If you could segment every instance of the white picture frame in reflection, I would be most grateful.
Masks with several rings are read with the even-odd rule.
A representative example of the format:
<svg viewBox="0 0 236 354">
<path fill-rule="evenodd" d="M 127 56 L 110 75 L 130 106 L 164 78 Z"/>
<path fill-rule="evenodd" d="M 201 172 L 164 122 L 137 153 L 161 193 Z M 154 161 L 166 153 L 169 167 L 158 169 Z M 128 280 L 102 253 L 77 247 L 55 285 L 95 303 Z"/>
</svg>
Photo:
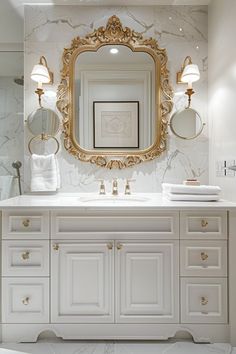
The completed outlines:
<svg viewBox="0 0 236 354">
<path fill-rule="evenodd" d="M 114 149 L 121 149 L 126 148 L 139 149 L 139 101 L 93 101 L 93 147 L 96 148 L 107 149 L 105 148 Z"/>
</svg>

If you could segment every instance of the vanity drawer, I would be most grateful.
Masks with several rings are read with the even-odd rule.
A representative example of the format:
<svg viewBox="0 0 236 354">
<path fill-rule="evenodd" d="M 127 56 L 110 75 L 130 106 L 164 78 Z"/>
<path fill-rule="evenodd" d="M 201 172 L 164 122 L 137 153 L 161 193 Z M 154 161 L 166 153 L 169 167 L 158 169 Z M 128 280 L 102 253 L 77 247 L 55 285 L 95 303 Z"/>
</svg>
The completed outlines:
<svg viewBox="0 0 236 354">
<path fill-rule="evenodd" d="M 104 212 L 100 215 L 81 215 L 69 213 L 55 213 L 52 213 L 51 226 L 52 224 L 52 238 L 60 239 L 77 236 L 87 233 L 98 234 L 102 235 L 107 233 L 122 232 L 126 232 L 126 239 L 128 233 L 132 234 L 132 232 L 137 235 L 138 233 L 149 234 L 162 235 L 162 237 L 175 238 L 179 238 L 179 216 L 177 212 L 167 213 L 151 213 L 145 217 L 143 214 L 137 215 L 118 214 L 114 216 L 110 214 L 106 215 Z"/>
<path fill-rule="evenodd" d="M 32 212 L 28 210 L 16 212 L 10 211 L 3 211 L 3 223 L 2 227 L 3 233 L 3 239 L 43 239 L 41 238 L 48 239 L 49 237 L 49 212 Z"/>
<path fill-rule="evenodd" d="M 3 278 L 2 283 L 3 296 L 2 301 L 2 311 L 3 323 L 49 323 L 49 278 Z"/>
<path fill-rule="evenodd" d="M 3 276 L 49 276 L 49 241 L 11 241 L 7 241 L 3 240 L 2 245 L 2 272 Z"/>
<path fill-rule="evenodd" d="M 190 212 L 181 212 L 180 221 L 180 238 L 185 239 L 227 239 L 227 212 L 223 211 L 219 211 L 211 212 L 207 211 L 201 212 L 194 212 L 188 211 Z"/>
<path fill-rule="evenodd" d="M 181 323 L 227 323 L 227 278 L 181 278 Z"/>
<path fill-rule="evenodd" d="M 181 276 L 227 276 L 227 241 L 207 241 L 203 240 L 195 241 L 189 240 L 191 241 L 181 241 L 180 246 L 180 268 Z"/>
</svg>

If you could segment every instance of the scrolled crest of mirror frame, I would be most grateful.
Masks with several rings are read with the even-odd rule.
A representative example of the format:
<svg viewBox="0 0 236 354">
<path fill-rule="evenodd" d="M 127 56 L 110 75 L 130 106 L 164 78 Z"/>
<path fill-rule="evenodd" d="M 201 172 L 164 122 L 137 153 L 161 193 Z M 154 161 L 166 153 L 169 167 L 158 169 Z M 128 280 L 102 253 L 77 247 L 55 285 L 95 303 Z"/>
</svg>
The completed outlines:
<svg viewBox="0 0 236 354">
<path fill-rule="evenodd" d="M 77 37 L 72 40 L 70 48 L 65 48 L 62 59 L 63 61 L 63 67 L 61 73 L 61 81 L 58 88 L 57 101 L 57 107 L 62 114 L 63 120 L 64 145 L 66 150 L 76 158 L 85 162 L 90 162 L 101 167 L 105 167 L 110 169 L 115 168 L 121 169 L 138 164 L 145 161 L 149 161 L 161 155 L 162 152 L 166 150 L 166 146 L 168 122 L 168 116 L 172 109 L 173 105 L 172 100 L 173 92 L 169 82 L 169 72 L 167 68 L 167 56 L 166 49 L 160 48 L 158 42 L 152 38 L 144 38 L 140 33 L 136 32 L 128 27 L 123 27 L 120 20 L 117 16 L 114 15 L 108 19 L 106 27 L 100 27 L 84 37 Z M 76 140 L 75 133 L 74 81 L 75 62 L 79 54 L 83 52 L 90 51 L 96 52 L 102 46 L 111 44 L 116 45 L 124 45 L 130 48 L 134 52 L 145 52 L 152 56 L 155 64 L 155 74 L 156 90 L 155 94 L 156 124 L 155 142 L 149 147 L 143 150 L 133 151 L 104 151 L 86 150 L 81 147 Z"/>
</svg>

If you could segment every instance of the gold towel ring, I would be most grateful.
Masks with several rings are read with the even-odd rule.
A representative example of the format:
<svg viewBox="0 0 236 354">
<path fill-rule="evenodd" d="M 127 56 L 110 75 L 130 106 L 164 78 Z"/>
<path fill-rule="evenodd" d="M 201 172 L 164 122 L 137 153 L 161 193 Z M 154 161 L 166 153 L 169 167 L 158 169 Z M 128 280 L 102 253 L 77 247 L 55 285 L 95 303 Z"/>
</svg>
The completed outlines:
<svg viewBox="0 0 236 354">
<path fill-rule="evenodd" d="M 31 155 L 33 154 L 31 148 L 31 144 L 35 139 L 37 140 L 42 139 L 40 140 L 45 140 L 54 139 L 52 140 L 56 141 L 57 147 L 55 153 L 56 154 L 58 153 L 60 146 L 59 142 L 56 138 L 56 137 L 42 133 L 42 134 L 32 137 L 29 141 L 28 146 L 29 151 Z"/>
</svg>

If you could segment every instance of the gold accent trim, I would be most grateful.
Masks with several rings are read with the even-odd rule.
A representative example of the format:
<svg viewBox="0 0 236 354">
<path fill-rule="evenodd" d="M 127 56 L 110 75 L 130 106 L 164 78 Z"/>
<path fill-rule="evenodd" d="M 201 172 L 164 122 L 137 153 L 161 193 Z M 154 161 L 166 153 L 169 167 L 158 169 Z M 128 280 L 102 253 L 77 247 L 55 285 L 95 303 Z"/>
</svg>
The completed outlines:
<svg viewBox="0 0 236 354">
<path fill-rule="evenodd" d="M 22 300 L 22 302 L 24 305 L 28 305 L 29 303 L 30 298 L 28 296 L 26 297 Z"/>
<path fill-rule="evenodd" d="M 207 253 L 203 252 L 201 252 L 201 257 L 202 261 L 206 261 L 208 258 L 209 257 Z"/>
<path fill-rule="evenodd" d="M 201 298 L 201 305 L 204 306 L 208 304 L 208 301 L 207 297 L 203 296 Z"/>
<path fill-rule="evenodd" d="M 107 245 L 108 250 L 112 250 L 113 249 L 113 245 L 112 242 L 109 242 Z"/>
<path fill-rule="evenodd" d="M 52 246 L 53 250 L 58 251 L 59 249 L 59 245 L 57 244 L 53 244 Z"/>
<path fill-rule="evenodd" d="M 45 57 L 46 56 L 41 56 L 39 62 L 40 65 L 44 65 L 47 69 L 49 74 L 50 80 L 50 82 L 45 85 L 52 85 L 54 81 L 54 77 L 53 72 L 51 72 L 48 66 L 47 61 Z"/>
<path fill-rule="evenodd" d="M 202 122 L 202 119 L 198 112 L 194 109 L 189 107 L 185 107 L 187 108 L 181 109 L 177 111 L 171 116 L 169 124 L 168 124 L 172 133 L 179 138 L 185 140 L 191 140 L 197 138 L 202 132 L 206 124 Z M 195 136 L 188 137 L 184 137 L 180 135 L 177 133 L 176 132 L 173 127 L 173 119 L 179 114 L 186 109 L 190 109 L 190 110 L 194 111 L 199 118 L 200 119 L 201 127 L 197 134 L 193 135 Z"/>
<path fill-rule="evenodd" d="M 202 221 L 201 219 L 201 226 L 204 228 L 208 226 L 208 221 L 203 219 Z"/>
<path fill-rule="evenodd" d="M 176 77 L 176 83 L 179 84 L 187 84 L 181 81 L 182 75 L 183 72 L 187 64 L 188 65 L 192 64 L 192 58 L 189 56 L 187 56 L 184 60 L 184 61 L 179 72 L 177 72 Z"/>
<path fill-rule="evenodd" d="M 60 145 L 58 140 L 55 136 L 44 134 L 46 133 L 42 133 L 42 134 L 35 136 L 30 139 L 28 143 L 28 149 L 31 155 L 33 154 L 31 147 L 31 143 L 35 140 L 39 140 L 46 141 L 50 139 L 53 139 L 56 143 L 57 145 L 56 150 L 54 154 L 56 155 L 58 152 L 60 148 Z"/>
<path fill-rule="evenodd" d="M 29 227 L 30 223 L 30 220 L 29 219 L 25 219 L 22 221 L 22 225 L 25 227 Z"/>
<path fill-rule="evenodd" d="M 30 252 L 28 251 L 26 251 L 22 253 L 21 258 L 24 260 L 28 260 L 30 257 Z"/>
<path fill-rule="evenodd" d="M 121 243 L 117 243 L 117 250 L 121 250 L 123 246 Z"/>
<path fill-rule="evenodd" d="M 172 109 L 173 105 L 172 101 L 173 93 L 169 83 L 169 72 L 167 68 L 167 56 L 166 49 L 160 48 L 158 42 L 152 38 L 145 39 L 140 33 L 136 32 L 128 27 L 123 27 L 120 20 L 117 16 L 114 15 L 108 19 L 106 27 L 100 27 L 84 37 L 77 37 L 72 40 L 71 47 L 64 49 L 63 58 L 63 67 L 61 73 L 61 81 L 58 89 L 57 98 L 57 107 L 63 116 L 63 122 L 64 144 L 66 150 L 76 158 L 85 162 L 90 162 L 101 167 L 105 167 L 110 169 L 115 168 L 121 169 L 138 164 L 144 161 L 149 161 L 161 155 L 166 149 L 168 119 L 168 115 Z M 79 54 L 83 52 L 90 51 L 96 52 L 101 47 L 109 44 L 120 45 L 125 45 L 135 52 L 146 52 L 153 58 L 155 65 L 155 81 L 158 88 L 156 91 L 156 137 L 154 143 L 149 147 L 143 150 L 138 151 L 122 152 L 96 151 L 83 149 L 76 140 L 74 128 L 75 127 L 74 86 L 74 80 L 75 62 Z"/>
</svg>

